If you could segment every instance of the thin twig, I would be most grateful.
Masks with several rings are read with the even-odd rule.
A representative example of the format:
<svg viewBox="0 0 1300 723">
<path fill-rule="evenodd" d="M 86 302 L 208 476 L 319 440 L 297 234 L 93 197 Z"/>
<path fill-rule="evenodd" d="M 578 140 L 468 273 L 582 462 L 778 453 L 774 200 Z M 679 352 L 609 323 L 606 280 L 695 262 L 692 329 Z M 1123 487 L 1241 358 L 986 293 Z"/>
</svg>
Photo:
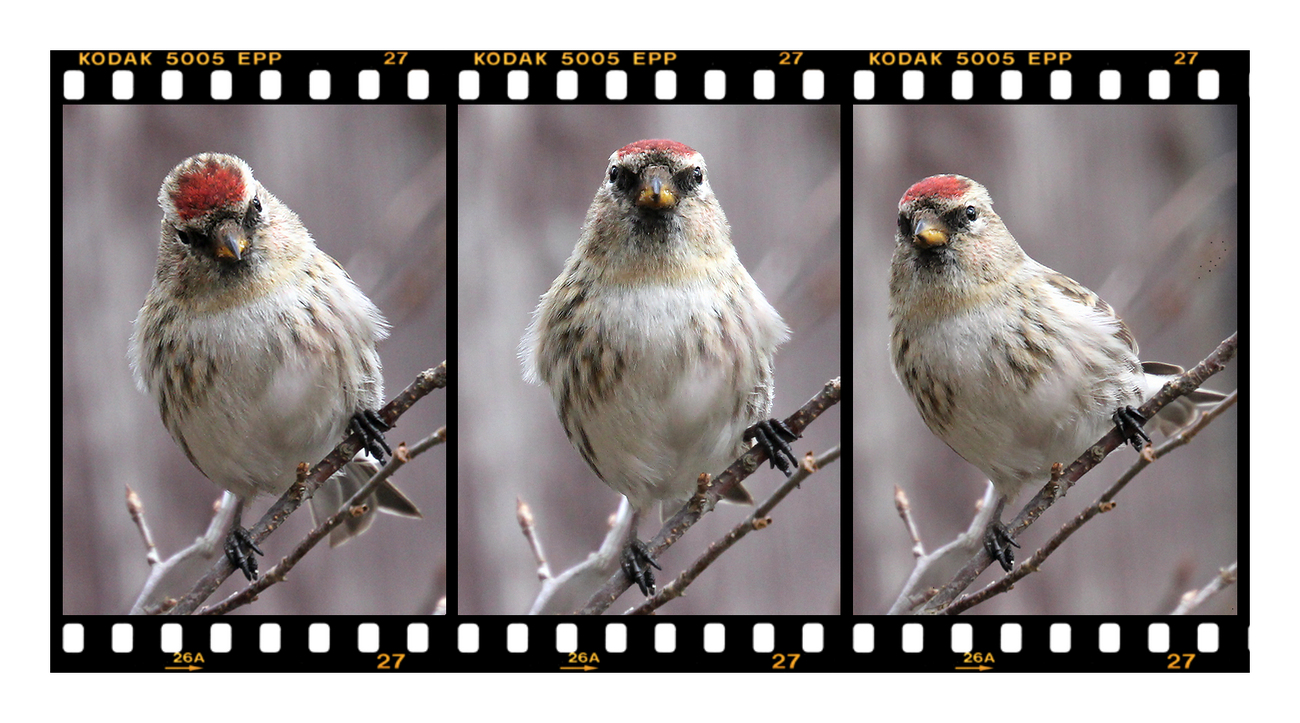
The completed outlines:
<svg viewBox="0 0 1300 723">
<path fill-rule="evenodd" d="M 537 563 L 537 571 L 539 579 L 545 581 L 553 578 L 541 546 L 540 540 L 537 534 L 533 516 L 529 507 L 521 498 L 517 496 L 517 519 Z"/>
<path fill-rule="evenodd" d="M 1013 538 L 1026 529 L 1084 475 L 1126 441 L 1117 428 L 1112 428 L 1108 433 L 1066 468 L 1060 478 L 1050 480 L 1021 511 L 1007 527 Z M 1199 388 L 1206 380 L 1223 369 L 1237 352 L 1237 334 L 1234 332 L 1197 366 L 1165 384 L 1154 396 L 1140 407 L 1139 414 L 1145 419 L 1150 419 L 1168 403 Z M 936 613 L 948 606 L 993 562 L 988 552 L 982 545 L 959 572 L 926 603 L 923 613 Z"/>
<path fill-rule="evenodd" d="M 1220 569 L 1217 575 L 1203 588 L 1199 590 L 1188 591 L 1182 598 L 1178 605 L 1170 614 L 1175 615 L 1185 615 L 1194 610 L 1214 595 L 1237 581 L 1237 564 L 1235 560 L 1229 567 Z"/>
<path fill-rule="evenodd" d="M 647 545 L 653 557 L 658 557 L 714 506 L 720 497 L 755 471 L 768 457 L 761 445 L 754 445 L 714 480 L 704 497 L 703 504 L 687 504 L 665 523 L 659 532 Z M 797 435 L 824 411 L 838 402 L 841 397 L 841 383 L 838 377 L 829 381 L 820 392 L 784 421 L 788 428 Z M 621 569 L 614 572 L 603 585 L 577 613 L 581 614 L 601 614 L 633 583 Z"/>
<path fill-rule="evenodd" d="M 294 483 L 249 531 L 255 543 L 260 542 L 274 532 L 283 522 L 294 511 L 340 468 L 355 456 L 362 446 L 359 434 L 352 433 L 325 458 L 312 469 L 305 479 Z M 420 399 L 435 389 L 444 388 L 447 383 L 447 364 L 444 360 L 438 367 L 421 372 L 410 386 L 377 413 L 391 427 L 401 415 Z M 207 573 L 202 576 L 188 593 L 180 598 L 168 614 L 178 615 L 193 613 L 235 569 L 225 555 L 218 555 Z"/>
<path fill-rule="evenodd" d="M 225 614 L 256 599 L 258 594 L 273 585 L 284 580 L 289 572 L 310 550 L 333 530 L 354 515 L 364 512 L 363 502 L 383 482 L 391 477 L 393 473 L 411 460 L 408 448 L 401 442 L 394 451 L 391 459 L 359 490 L 332 515 L 308 533 L 287 556 L 246 587 L 216 605 L 200 609 L 196 614 L 205 615 L 216 615 Z"/>
<path fill-rule="evenodd" d="M 140 533 L 146 549 L 146 560 L 151 567 L 161 561 L 144 515 L 143 504 L 137 493 L 127 484 L 126 489 L 126 500 L 129 513 Z"/>
<path fill-rule="evenodd" d="M 1043 563 L 1066 539 L 1094 517 L 1115 508 L 1114 498 L 1134 477 L 1152 463 L 1166 455 L 1171 451 L 1185 445 L 1224 411 L 1236 402 L 1238 394 L 1234 391 L 1212 409 L 1201 415 L 1196 422 L 1169 439 L 1158 448 L 1146 447 L 1137 461 L 1093 503 L 1069 521 L 1029 558 L 1011 572 L 975 593 L 961 596 L 940 613 L 945 614 L 957 614 L 998 594 L 1009 591 L 1015 583 L 1029 574 L 1038 571 Z"/>
<path fill-rule="evenodd" d="M 553 573 L 551 578 L 541 580 L 538 593 L 528 611 L 529 615 L 571 614 L 585 603 L 594 591 L 607 581 L 614 571 L 620 569 L 622 553 L 628 543 L 629 536 L 634 535 L 637 517 L 626 497 L 620 496 L 618 508 L 609 519 L 609 529 L 597 549 L 589 554 L 581 561 L 565 569 Z"/>
<path fill-rule="evenodd" d="M 409 456 L 413 459 L 435 446 L 445 443 L 447 438 L 447 430 L 444 425 L 427 437 L 417 442 L 409 447 L 408 452 Z"/>
<path fill-rule="evenodd" d="M 914 557 L 919 558 L 925 556 L 924 547 L 920 538 L 919 530 L 911 513 L 910 503 L 902 487 L 895 485 L 895 502 L 896 508 L 906 527 L 913 542 L 912 552 Z"/>
<path fill-rule="evenodd" d="M 841 449 L 838 445 L 816 457 L 807 454 L 798 470 L 749 516 L 716 542 L 710 544 L 707 550 L 672 581 L 654 596 L 649 598 L 627 613 L 633 615 L 649 614 L 666 603 L 684 594 L 686 588 L 713 562 L 752 530 L 764 529 L 772 523 L 768 515 L 775 506 L 816 471 L 833 462 L 840 457 Z"/>
<path fill-rule="evenodd" d="M 392 459 L 355 493 L 332 515 L 320 523 L 283 559 L 246 588 L 232 595 L 216 605 L 200 609 L 196 614 L 203 615 L 225 614 L 236 608 L 254 601 L 259 593 L 273 585 L 286 579 L 288 573 L 306 553 L 348 519 L 368 511 L 363 504 L 379 486 L 401 467 L 415 459 L 419 454 L 435 446 L 440 435 L 445 436 L 445 426 L 409 449 L 403 442 L 395 451 Z M 306 464 L 301 464 L 299 474 L 300 483 L 307 475 Z"/>
</svg>

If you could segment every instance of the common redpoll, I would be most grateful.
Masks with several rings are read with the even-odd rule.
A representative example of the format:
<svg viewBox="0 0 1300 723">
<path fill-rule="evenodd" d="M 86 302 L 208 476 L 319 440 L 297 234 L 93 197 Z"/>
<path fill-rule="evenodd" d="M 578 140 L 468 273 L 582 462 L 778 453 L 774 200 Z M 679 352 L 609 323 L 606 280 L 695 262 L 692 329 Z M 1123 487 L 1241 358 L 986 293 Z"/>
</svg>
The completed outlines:
<svg viewBox="0 0 1300 723">
<path fill-rule="evenodd" d="M 389 427 L 375 414 L 382 402 L 381 364 L 374 343 L 388 335 L 385 320 L 337 262 L 318 249 L 296 215 L 256 181 L 245 161 L 230 155 L 203 153 L 179 163 L 165 179 L 158 196 L 163 212 L 155 278 L 134 326 L 129 353 L 137 385 L 155 399 L 164 425 L 192 463 L 207 477 L 239 498 L 240 506 L 260 494 L 280 495 L 294 482 L 298 463 L 317 463 L 352 431 L 361 433 L 365 450 L 380 460 L 389 449 L 381 433 Z M 362 452 L 312 498 L 313 515 L 329 515 L 376 471 L 375 461 Z M 257 564 L 250 551 L 261 553 L 237 521 L 225 552 L 250 580 L 257 576 Z M 420 511 L 396 488 L 386 482 L 374 496 L 377 507 L 416 518 Z M 335 545 L 366 529 L 374 516 L 367 514 L 336 529 L 330 542 Z"/>
<path fill-rule="evenodd" d="M 931 431 L 988 476 L 1001 498 L 985 541 L 991 555 L 1010 572 L 1015 542 L 1000 520 L 1001 509 L 1030 484 L 1046 484 L 1053 463 L 1070 464 L 1115 425 L 1136 448 L 1149 440 L 1141 427 L 1145 420 L 1134 410 L 1183 369 L 1171 364 L 1139 362 L 1137 342 L 1128 328 L 1105 301 L 1083 286 L 1028 257 L 1002 223 L 984 186 L 958 175 L 938 175 L 917 182 L 901 197 L 890 281 L 891 349 L 894 369 Z M 1158 430 L 1167 433 L 1195 419 L 1196 404 L 1217 401 L 1223 396 L 1203 389 L 1166 406 L 1155 418 Z"/>
<path fill-rule="evenodd" d="M 741 263 L 730 240 L 730 226 L 710 186 L 704 158 L 692 148 L 670 140 L 642 140 L 613 152 L 571 258 L 538 305 L 520 348 L 527 381 L 547 385 L 568 438 L 597 476 L 625 497 L 638 513 L 663 500 L 665 516 L 693 496 L 700 473 L 718 474 L 747 449 L 750 438 L 764 446 L 773 465 L 788 473 L 795 459 L 787 444 L 796 438 L 780 421 L 769 419 L 773 396 L 773 355 L 790 332 Z M 657 567 L 643 543 L 633 539 L 622 565 L 644 594 L 653 594 L 655 578 L 646 565 Z M 752 503 L 749 493 L 739 484 L 730 491 L 730 501 Z"/>
</svg>

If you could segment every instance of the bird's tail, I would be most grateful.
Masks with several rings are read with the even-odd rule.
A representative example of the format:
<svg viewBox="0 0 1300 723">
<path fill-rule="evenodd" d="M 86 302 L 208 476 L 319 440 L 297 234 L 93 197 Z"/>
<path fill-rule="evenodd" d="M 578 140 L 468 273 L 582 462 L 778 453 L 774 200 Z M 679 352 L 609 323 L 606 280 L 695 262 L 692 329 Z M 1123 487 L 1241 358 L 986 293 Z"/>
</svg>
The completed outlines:
<svg viewBox="0 0 1300 723">
<path fill-rule="evenodd" d="M 341 506 L 368 482 L 379 469 L 377 462 L 364 451 L 349 462 L 319 488 L 309 502 L 314 523 L 318 524 L 337 512 Z M 376 509 L 392 514 L 412 518 L 422 518 L 422 514 L 416 505 L 389 480 L 384 480 L 364 504 L 369 508 L 361 515 L 347 517 L 344 522 L 330 533 L 330 546 L 336 547 L 364 532 L 374 522 Z"/>
<path fill-rule="evenodd" d="M 1193 391 L 1164 406 L 1156 415 L 1153 421 L 1156 430 L 1166 437 L 1171 436 L 1179 430 L 1197 421 L 1202 413 L 1202 408 L 1217 404 L 1227 397 L 1224 393 L 1202 388 Z M 1144 400 L 1154 396 L 1165 383 L 1184 372 L 1183 368 L 1177 365 L 1159 362 L 1142 362 L 1142 368 L 1146 375 L 1147 388 L 1144 392 Z"/>
</svg>

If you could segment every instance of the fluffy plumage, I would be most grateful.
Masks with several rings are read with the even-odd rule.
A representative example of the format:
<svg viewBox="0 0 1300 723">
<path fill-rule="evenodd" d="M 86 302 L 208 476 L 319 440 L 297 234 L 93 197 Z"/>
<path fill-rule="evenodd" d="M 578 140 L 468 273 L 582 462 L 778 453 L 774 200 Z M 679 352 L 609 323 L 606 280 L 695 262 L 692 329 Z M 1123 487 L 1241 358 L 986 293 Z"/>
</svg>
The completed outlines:
<svg viewBox="0 0 1300 723">
<path fill-rule="evenodd" d="M 1026 485 L 1044 485 L 1054 463 L 1069 464 L 1113 426 L 1115 412 L 1140 405 L 1182 369 L 1170 364 L 1140 362 L 1134 336 L 1106 302 L 1082 285 L 1028 257 L 993 210 L 988 190 L 968 177 L 944 175 L 924 179 L 911 187 L 900 200 L 896 244 L 890 275 L 891 351 L 895 372 L 915 402 L 928 427 L 961 456 L 987 474 L 1001 496 L 1013 502 Z M 1165 407 L 1154 422 L 1165 433 L 1195 418 L 1197 403 L 1216 401 L 1221 395 L 1203 390 Z"/>
<path fill-rule="evenodd" d="M 138 386 L 155 400 L 166 428 L 191 461 L 207 477 L 245 501 L 262 494 L 279 495 L 293 482 L 298 462 L 317 463 L 344 438 L 355 416 L 379 409 L 384 388 L 375 343 L 387 335 L 387 326 L 378 310 L 334 260 L 318 249 L 296 214 L 257 182 L 247 164 L 235 156 L 205 153 L 184 160 L 166 178 L 158 195 L 163 214 L 155 278 L 134 326 L 129 355 Z M 375 463 L 358 457 L 341 475 L 367 479 Z M 336 545 L 369 524 L 370 516 L 340 528 L 332 542 Z M 400 501 L 392 511 L 417 516 L 419 511 L 394 489 Z"/>
<path fill-rule="evenodd" d="M 595 473 L 641 511 L 660 499 L 677 506 L 694 492 L 699 473 L 717 474 L 745 450 L 744 431 L 769 416 L 774 392 L 772 362 L 776 347 L 788 338 L 788 329 L 745 270 L 730 241 L 730 226 L 711 188 L 704 160 L 695 150 L 673 141 L 645 140 L 615 150 L 589 210 L 579 240 L 564 269 L 541 300 L 520 348 L 527 380 L 548 386 L 569 439 Z M 732 493 L 737 501 L 749 501 L 749 494 L 739 485 Z"/>
</svg>

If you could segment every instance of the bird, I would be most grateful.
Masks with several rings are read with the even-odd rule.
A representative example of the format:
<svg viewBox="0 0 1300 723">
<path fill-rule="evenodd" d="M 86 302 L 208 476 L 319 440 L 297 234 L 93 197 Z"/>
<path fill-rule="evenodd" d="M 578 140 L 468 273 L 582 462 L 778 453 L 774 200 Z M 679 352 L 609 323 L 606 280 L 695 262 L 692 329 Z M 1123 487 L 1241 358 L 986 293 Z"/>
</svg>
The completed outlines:
<svg viewBox="0 0 1300 723">
<path fill-rule="evenodd" d="M 1140 361 L 1135 336 L 1110 305 L 1080 283 L 1033 260 L 1022 249 L 994 209 L 988 189 L 972 179 L 953 173 L 928 177 L 912 185 L 899 201 L 895 245 L 889 280 L 890 351 L 895 374 L 911 396 L 928 428 L 952 449 L 988 476 L 1000 498 L 985 538 L 985 546 L 1006 572 L 1013 568 L 1015 539 L 1000 519 L 1002 509 L 1031 484 L 1046 484 L 1054 463 L 1070 464 L 1115 425 L 1137 450 L 1151 441 L 1142 427 L 1147 420 L 1136 409 L 1183 369 L 1173 364 Z M 1196 419 L 1199 405 L 1219 402 L 1223 394 L 1199 389 L 1164 407 L 1156 417 L 1157 429 L 1167 434 Z"/>
<path fill-rule="evenodd" d="M 713 191 L 703 155 L 685 144 L 667 139 L 649 139 L 627 144 L 611 154 L 571 256 L 538 305 L 519 348 L 526 380 L 547 386 L 569 440 L 597 477 L 626 498 L 639 515 L 658 501 L 665 516 L 693 496 L 700 473 L 716 474 L 750 448 L 750 441 L 764 448 L 772 465 L 788 474 L 797 463 L 788 444 L 798 438 L 782 421 L 770 418 L 774 392 L 773 360 L 777 347 L 789 338 L 789 329 L 743 266 L 732 243 L 729 223 Z M 622 567 L 645 596 L 655 594 L 652 567 L 661 569 L 640 539 L 632 539 L 622 558 Z M 738 483 L 724 497 L 731 502 L 753 503 L 750 493 Z"/>
<path fill-rule="evenodd" d="M 137 387 L 152 398 L 171 437 L 200 472 L 238 499 L 238 511 L 259 495 L 281 495 L 295 480 L 298 463 L 316 464 L 351 432 L 360 433 L 364 449 L 312 498 L 313 516 L 329 516 L 370 478 L 390 449 L 382 433 L 390 428 L 378 414 L 384 385 L 376 343 L 387 336 L 388 327 L 380 312 L 336 261 L 319 249 L 297 215 L 256 180 L 248 163 L 235 155 L 202 152 L 182 161 L 165 177 L 157 198 L 163 212 L 154 280 L 133 326 L 129 355 Z M 257 577 L 256 553 L 263 554 L 237 519 L 225 546 L 227 557 L 250 581 Z M 419 509 L 387 480 L 374 493 L 375 505 L 388 512 L 419 518 Z M 369 513 L 350 519 L 330 535 L 334 546 L 366 529 L 374 516 Z"/>
</svg>

